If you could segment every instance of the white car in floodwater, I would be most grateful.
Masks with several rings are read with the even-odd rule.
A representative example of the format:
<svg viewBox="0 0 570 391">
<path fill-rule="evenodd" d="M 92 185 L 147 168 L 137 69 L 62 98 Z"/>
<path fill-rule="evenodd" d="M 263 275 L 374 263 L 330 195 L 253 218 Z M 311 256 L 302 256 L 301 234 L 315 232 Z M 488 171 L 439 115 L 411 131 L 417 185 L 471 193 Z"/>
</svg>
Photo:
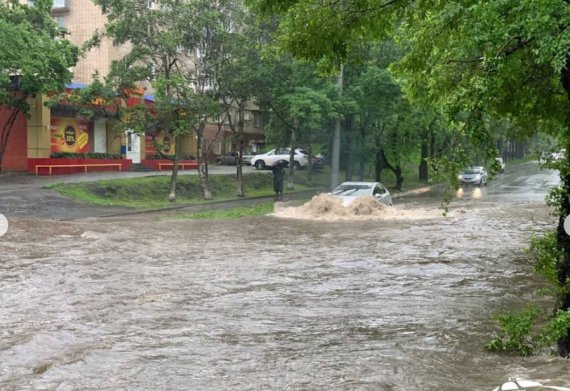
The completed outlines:
<svg viewBox="0 0 570 391">
<path fill-rule="evenodd" d="M 343 206 L 349 206 L 357 197 L 364 196 L 373 196 L 381 203 L 388 206 L 392 206 L 392 201 L 391 194 L 385 186 L 378 182 L 344 182 L 332 191 L 330 195 L 341 199 L 343 203 Z"/>
</svg>

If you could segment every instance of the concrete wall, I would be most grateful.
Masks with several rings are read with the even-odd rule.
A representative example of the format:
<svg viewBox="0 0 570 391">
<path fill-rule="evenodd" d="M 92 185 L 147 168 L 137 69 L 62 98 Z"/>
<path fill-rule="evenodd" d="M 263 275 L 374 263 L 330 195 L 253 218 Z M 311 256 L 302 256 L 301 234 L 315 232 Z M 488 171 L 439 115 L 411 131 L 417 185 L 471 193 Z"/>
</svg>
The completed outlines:
<svg viewBox="0 0 570 391">
<path fill-rule="evenodd" d="M 8 138 L 7 148 L 6 149 L 1 163 L 2 171 L 25 171 L 27 168 L 27 131 L 26 126 L 27 122 L 24 116 L 20 114 L 13 125 Z M 0 110 L 0 126 L 2 128 L 11 113 L 11 110 Z M 0 134 L 2 131 L 0 127 Z"/>
</svg>

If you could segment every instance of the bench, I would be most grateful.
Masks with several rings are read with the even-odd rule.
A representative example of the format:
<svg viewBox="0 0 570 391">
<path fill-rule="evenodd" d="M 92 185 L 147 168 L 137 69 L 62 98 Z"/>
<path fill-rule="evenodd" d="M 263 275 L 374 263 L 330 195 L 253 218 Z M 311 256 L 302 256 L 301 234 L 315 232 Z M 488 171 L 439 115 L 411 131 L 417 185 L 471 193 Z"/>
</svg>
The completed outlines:
<svg viewBox="0 0 570 391">
<path fill-rule="evenodd" d="M 179 162 L 178 164 L 181 169 L 185 169 L 186 166 L 190 169 L 197 169 L 199 165 L 195 162 Z M 168 166 L 173 168 L 174 164 L 171 162 L 166 163 L 160 162 L 159 161 L 158 166 L 159 171 L 162 171 L 163 166 Z"/>
<path fill-rule="evenodd" d="M 83 167 L 86 174 L 89 167 L 118 167 L 118 171 L 122 171 L 122 163 L 84 163 L 82 164 L 43 164 L 35 166 L 35 175 L 39 175 L 40 168 L 48 168 L 48 174 L 52 176 L 52 168 L 77 167 Z"/>
</svg>

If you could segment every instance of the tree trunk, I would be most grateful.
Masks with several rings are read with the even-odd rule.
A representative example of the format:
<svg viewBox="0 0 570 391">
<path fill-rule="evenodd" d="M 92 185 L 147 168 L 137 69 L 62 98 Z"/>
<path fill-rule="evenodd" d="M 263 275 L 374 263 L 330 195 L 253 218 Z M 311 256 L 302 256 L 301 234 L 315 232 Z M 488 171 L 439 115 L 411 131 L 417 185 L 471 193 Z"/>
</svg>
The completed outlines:
<svg viewBox="0 0 570 391">
<path fill-rule="evenodd" d="M 421 155 L 420 159 L 421 159 L 419 167 L 419 181 L 423 182 L 427 182 L 429 178 L 428 177 L 428 166 L 427 162 L 428 154 L 428 147 L 427 140 L 423 140 L 421 146 Z"/>
<path fill-rule="evenodd" d="M 566 169 L 560 169 L 561 187 L 565 196 L 560 197 L 561 201 L 559 220 L 557 230 L 557 241 L 558 245 L 563 251 L 563 256 L 557 260 L 557 271 L 559 284 L 564 287 L 570 275 L 570 236 L 564 231 L 564 222 L 567 216 L 570 215 L 570 172 Z M 570 102 L 570 53 L 566 58 L 566 64 L 561 73 L 561 81 Z M 570 330 L 567 330 L 565 335 L 557 341 L 558 352 L 561 356 L 566 357 L 570 355 Z M 557 299 L 557 309 L 567 311 L 570 307 L 570 291 L 567 289 L 561 289 Z M 565 159 L 565 163 L 567 167 L 570 165 L 570 154 L 566 154 Z M 570 113 L 569 111 L 567 122 L 567 131 L 570 135 Z M 567 142 L 566 150 L 570 152 L 570 141 Z"/>
<path fill-rule="evenodd" d="M 399 164 L 395 168 L 394 173 L 396 177 L 396 189 L 399 191 L 401 191 L 403 186 L 404 179 L 402 175 L 402 170 Z"/>
<path fill-rule="evenodd" d="M 313 168 L 314 170 L 313 163 L 313 158 L 312 145 L 310 142 L 307 146 L 308 158 L 308 171 L 307 180 L 309 184 L 312 184 L 313 176 Z"/>
<path fill-rule="evenodd" d="M 381 142 L 381 130 L 377 129 L 375 135 L 375 152 L 376 150 L 375 157 L 375 162 L 374 166 L 375 170 L 374 175 L 376 181 L 381 183 L 381 177 L 382 171 L 386 166 L 384 159 L 384 155 Z"/>
<path fill-rule="evenodd" d="M 355 140 L 355 135 L 353 134 L 352 123 L 350 116 L 348 116 L 345 126 L 345 132 L 348 136 L 346 139 L 345 147 L 348 152 L 348 155 L 346 159 L 346 164 L 345 181 L 352 181 L 353 173 L 353 168 L 354 164 L 353 160 L 354 158 Z"/>
<path fill-rule="evenodd" d="M 330 184 L 332 190 L 337 187 L 339 183 L 340 157 L 340 144 L 341 122 L 340 114 L 338 114 L 335 119 L 335 126 L 334 130 L 332 151 L 331 172 L 331 182 Z M 343 81 L 343 65 L 341 65 L 339 73 L 337 80 L 337 84 L 339 88 L 341 95 L 342 93 Z"/>
<path fill-rule="evenodd" d="M 177 179 L 179 167 L 179 163 L 181 151 L 181 140 L 179 135 L 174 135 L 175 145 L 175 152 L 173 162 L 173 167 L 170 181 L 169 196 L 168 198 L 170 202 L 176 202 L 176 195 Z"/>
<path fill-rule="evenodd" d="M 382 171 L 385 166 L 383 159 L 383 155 L 381 149 L 377 149 L 376 151 L 375 158 L 375 181 L 380 182 L 381 182 L 381 175 Z"/>
<path fill-rule="evenodd" d="M 236 159 L 237 181 L 237 197 L 245 197 L 243 182 L 242 158 L 243 154 L 244 122 L 244 109 L 243 104 L 239 104 L 238 121 L 238 131 L 237 144 L 238 148 Z"/>
<path fill-rule="evenodd" d="M 205 124 L 200 124 L 198 133 L 196 131 L 197 137 L 197 143 L 198 165 L 198 172 L 200 180 L 201 185 L 203 190 L 204 199 L 209 200 L 213 198 L 209 184 L 208 169 L 206 159 L 204 156 L 202 145 L 203 131 Z"/>
<path fill-rule="evenodd" d="M 2 130 L 0 134 L 0 172 L 2 172 L 2 167 L 3 157 L 5 153 L 10 135 L 12 131 L 15 122 L 20 111 L 16 108 L 13 108 L 11 112 L 6 121 L 2 127 Z"/>
<path fill-rule="evenodd" d="M 298 129 L 299 124 L 298 119 L 295 119 L 291 132 L 290 148 L 289 161 L 289 166 L 287 182 L 287 190 L 294 190 L 294 182 L 295 162 L 294 158 L 296 145 L 296 133 Z"/>
<path fill-rule="evenodd" d="M 391 171 L 393 172 L 396 178 L 395 188 L 400 191 L 402 190 L 402 184 L 403 186 L 404 179 L 402 175 L 402 171 L 400 166 L 398 163 L 395 167 L 391 165 L 387 158 L 383 149 L 384 148 L 380 148 L 380 153 L 381 151 L 383 165 Z"/>
</svg>

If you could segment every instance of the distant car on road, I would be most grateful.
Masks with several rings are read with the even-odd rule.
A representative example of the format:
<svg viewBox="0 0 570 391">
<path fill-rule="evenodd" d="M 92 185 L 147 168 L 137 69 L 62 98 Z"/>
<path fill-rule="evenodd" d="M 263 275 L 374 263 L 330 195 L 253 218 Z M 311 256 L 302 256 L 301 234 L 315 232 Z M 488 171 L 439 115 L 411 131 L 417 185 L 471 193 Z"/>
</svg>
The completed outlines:
<svg viewBox="0 0 570 391">
<path fill-rule="evenodd" d="M 229 152 L 222 155 L 217 156 L 216 160 L 217 164 L 222 165 L 236 165 L 237 163 L 237 156 L 238 156 L 237 152 Z"/>
<path fill-rule="evenodd" d="M 263 154 L 255 155 L 251 160 L 251 165 L 256 167 L 259 171 L 267 168 L 271 168 L 277 161 L 282 160 L 289 162 L 290 154 L 290 148 L 276 148 L 278 149 L 273 149 Z M 300 149 L 296 149 L 294 155 L 294 165 L 296 169 L 308 167 L 308 156 L 304 151 Z"/>
<path fill-rule="evenodd" d="M 392 206 L 392 201 L 391 194 L 385 186 L 378 182 L 344 182 L 334 189 L 331 193 L 334 197 L 340 198 L 343 202 L 343 206 L 349 206 L 357 197 L 364 196 L 372 196 L 376 198 L 378 202 L 388 206 Z"/>
<path fill-rule="evenodd" d="M 476 166 L 466 169 L 460 173 L 458 178 L 461 185 L 476 185 L 478 186 L 487 185 L 487 179 L 488 175 L 484 167 L 479 166 Z"/>
</svg>

